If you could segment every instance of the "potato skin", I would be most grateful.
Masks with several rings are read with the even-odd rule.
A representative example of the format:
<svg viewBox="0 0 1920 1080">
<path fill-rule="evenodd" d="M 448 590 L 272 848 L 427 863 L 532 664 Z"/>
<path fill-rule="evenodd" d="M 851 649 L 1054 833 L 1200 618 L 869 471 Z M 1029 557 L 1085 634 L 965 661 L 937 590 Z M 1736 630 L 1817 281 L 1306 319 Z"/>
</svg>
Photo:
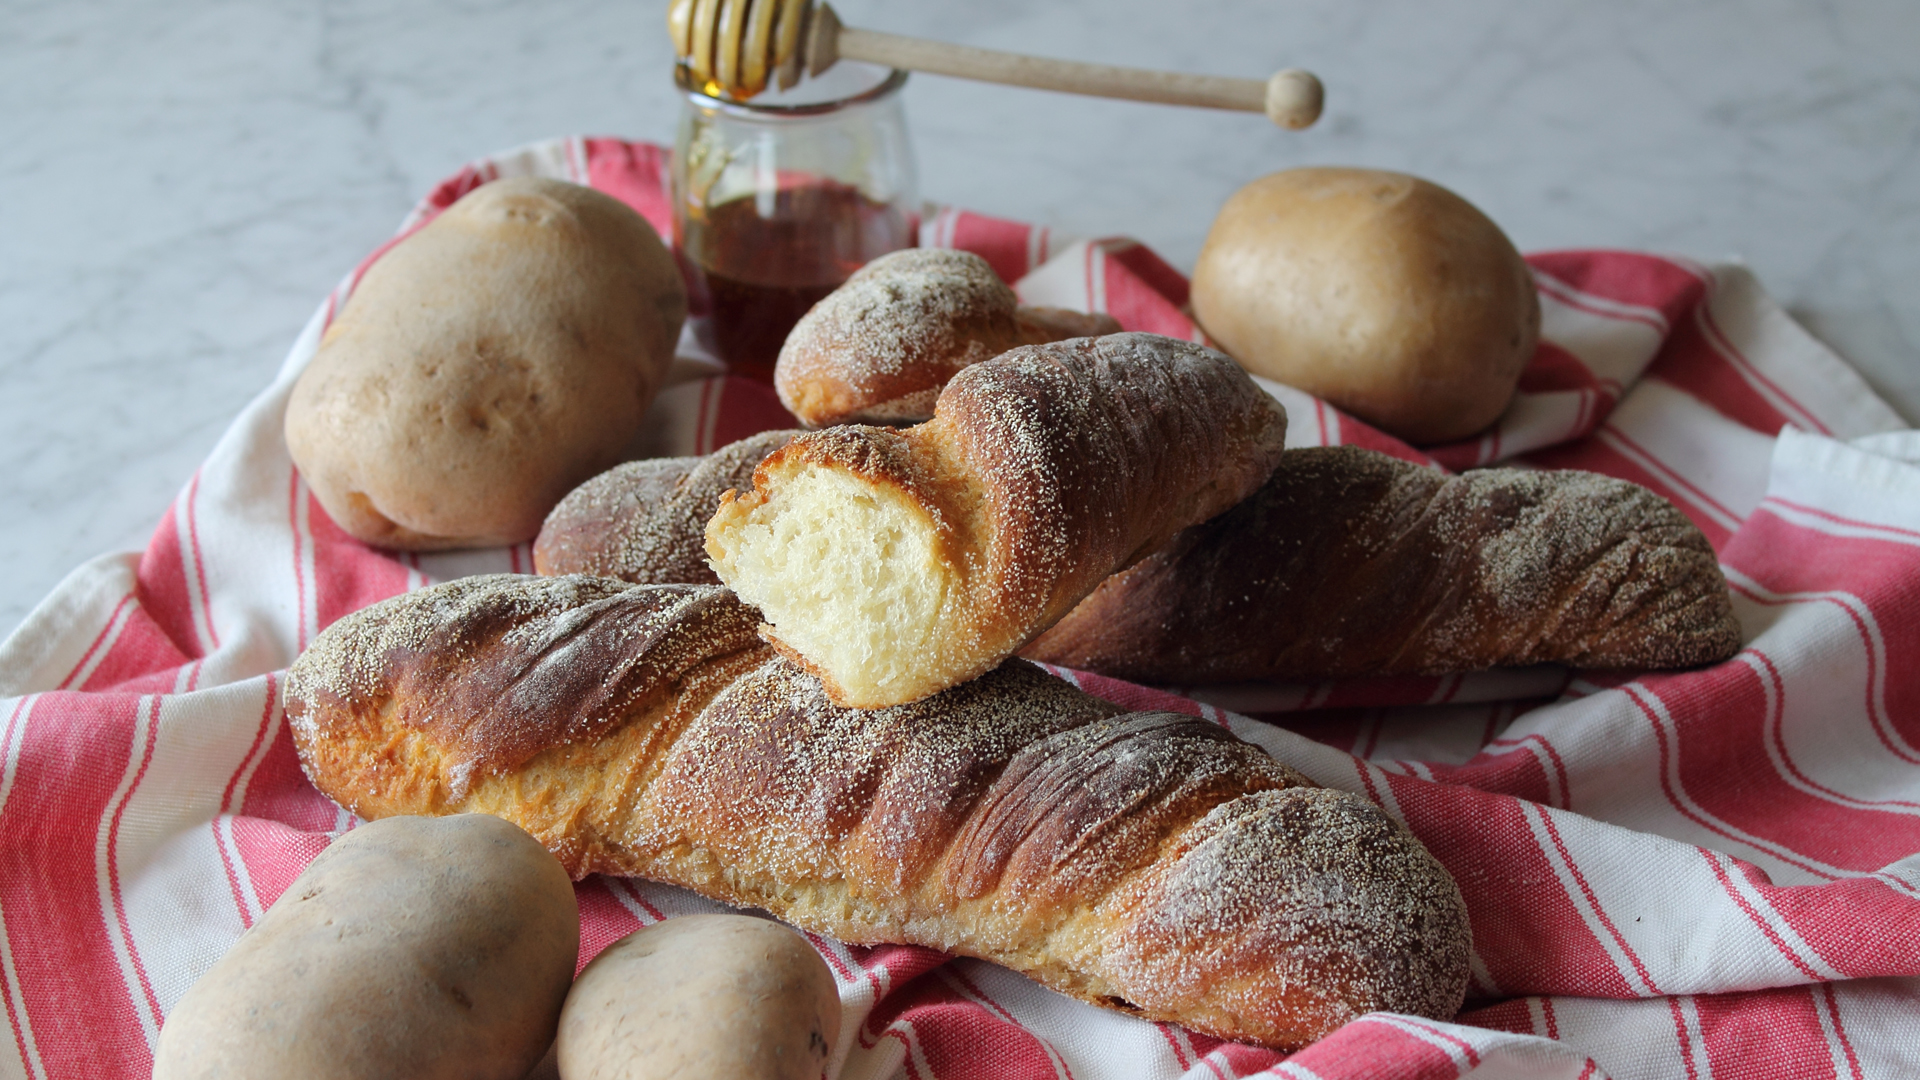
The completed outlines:
<svg viewBox="0 0 1920 1080">
<path fill-rule="evenodd" d="M 309 1080 L 520 1080 L 541 1057 L 552 1037 L 578 955 L 578 915 L 570 878 L 535 839 L 503 819 L 473 814 L 441 818 L 393 817 L 363 825 L 336 841 L 306 869 L 254 927 L 181 999 L 162 1027 L 155 1055 L 154 1080 L 220 1080 L 305 1078 Z"/>
<path fill-rule="evenodd" d="M 1393 435 L 1421 445 L 1475 434 L 1503 413 L 1536 344 L 1541 312 L 1530 271 L 1516 248 L 1495 223 L 1461 197 L 1428 181 L 1398 173 L 1351 168 L 1301 168 L 1264 176 L 1236 192 L 1217 215 L 1196 265 L 1191 296 L 1196 318 L 1210 337 L 1250 372 L 1312 393 Z"/>
<path fill-rule="evenodd" d="M 511 178 L 480 186 L 373 263 L 331 326 L 290 396 L 284 434 L 295 462 L 331 518 L 349 534 L 380 547 L 420 550 L 501 545 L 530 540 L 553 505 L 577 484 L 621 461 L 670 365 L 686 312 L 686 288 L 672 256 L 647 221 L 625 204 L 585 186 L 538 178 Z"/>
<path fill-rule="evenodd" d="M 834 978 L 819 954 L 799 934 L 776 922 L 742 915 L 694 915 L 675 918 L 636 932 L 611 945 L 581 972 L 563 1010 L 556 1047 L 560 1075 L 568 1080 L 664 1080 L 675 1077 L 727 1077 L 736 1080 L 817 1080 L 832 1058 L 840 1029 L 841 1007 Z"/>
</svg>

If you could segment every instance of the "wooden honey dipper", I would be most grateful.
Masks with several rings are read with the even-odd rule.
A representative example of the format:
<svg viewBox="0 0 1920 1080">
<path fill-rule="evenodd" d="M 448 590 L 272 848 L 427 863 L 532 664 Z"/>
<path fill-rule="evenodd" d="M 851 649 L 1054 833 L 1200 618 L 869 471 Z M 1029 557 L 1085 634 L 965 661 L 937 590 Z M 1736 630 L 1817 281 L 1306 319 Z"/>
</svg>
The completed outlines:
<svg viewBox="0 0 1920 1080">
<path fill-rule="evenodd" d="M 1320 117 L 1324 88 L 1311 72 L 1285 69 L 1264 80 L 1181 74 L 1027 56 L 846 27 L 828 3 L 811 0 L 671 0 L 668 22 L 678 57 L 690 66 L 696 84 L 742 101 L 762 91 L 772 79 L 784 91 L 797 83 L 802 71 L 817 77 L 842 58 L 977 80 L 1105 97 L 1266 113 L 1277 126 L 1296 130 L 1310 126 Z"/>
</svg>

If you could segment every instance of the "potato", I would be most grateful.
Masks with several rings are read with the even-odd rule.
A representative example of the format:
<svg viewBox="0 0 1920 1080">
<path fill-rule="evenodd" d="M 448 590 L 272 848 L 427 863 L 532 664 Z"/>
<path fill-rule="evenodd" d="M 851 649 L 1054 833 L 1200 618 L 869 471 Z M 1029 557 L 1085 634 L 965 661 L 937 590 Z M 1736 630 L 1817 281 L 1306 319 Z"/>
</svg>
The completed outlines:
<svg viewBox="0 0 1920 1080">
<path fill-rule="evenodd" d="M 371 265 L 293 389 L 284 426 L 289 451 L 327 513 L 349 534 L 377 546 L 420 550 L 512 544 L 534 538 L 547 512 L 575 485 L 621 461 L 670 365 L 686 311 L 686 288 L 671 255 L 648 223 L 624 203 L 586 187 L 548 179 L 516 178 L 484 184 Z"/>
<path fill-rule="evenodd" d="M 1194 312 L 1207 335 L 1251 372 L 1314 394 L 1382 429 L 1416 444 L 1462 439 L 1487 426 L 1504 411 L 1536 343 L 1540 314 L 1530 270 L 1498 225 L 1461 197 L 1428 181 L 1397 173 L 1347 168 L 1302 168 L 1264 176 L 1236 192 L 1217 215 L 1196 265 L 1191 295 Z"/>
<path fill-rule="evenodd" d="M 569 877 L 550 853 L 517 826 L 484 814 L 442 818 L 396 817 L 372 822 L 345 835 L 319 856 L 272 907 L 181 1000 L 162 1026 L 155 1056 L 154 1080 L 268 1079 L 520 1080 L 549 1046 L 578 956 L 578 914 Z"/>
<path fill-rule="evenodd" d="M 696 915 L 678 917 L 630 934 L 606 949 L 581 972 L 564 1005 L 556 1047 L 562 1080 L 649 1080 L 676 1077 L 725 1077 L 731 1080 L 817 1080 L 832 1057 L 840 1028 L 841 1008 L 834 978 L 817 952 L 800 935 L 776 922 L 740 915 Z"/>
</svg>

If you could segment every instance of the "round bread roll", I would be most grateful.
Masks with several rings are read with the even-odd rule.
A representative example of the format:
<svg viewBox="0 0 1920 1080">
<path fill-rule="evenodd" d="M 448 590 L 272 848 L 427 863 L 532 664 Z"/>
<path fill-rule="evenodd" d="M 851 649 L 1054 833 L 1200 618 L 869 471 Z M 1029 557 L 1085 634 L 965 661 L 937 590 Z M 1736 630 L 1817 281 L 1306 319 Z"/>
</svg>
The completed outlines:
<svg viewBox="0 0 1920 1080">
<path fill-rule="evenodd" d="M 292 457 L 326 511 L 349 534 L 380 547 L 421 550 L 504 545 L 532 539 L 548 511 L 576 484 L 621 461 L 670 365 L 687 307 L 686 288 L 672 257 L 648 222 L 622 202 L 584 186 L 541 178 L 513 178 L 484 184 L 370 266 L 292 392 L 284 429 Z"/>
<path fill-rule="evenodd" d="M 1262 177 L 1233 194 L 1217 216 L 1196 265 L 1191 294 L 1194 313 L 1207 334 L 1250 372 L 1307 391 L 1409 443 L 1429 444 L 1465 437 L 1485 428 L 1504 411 L 1537 341 L 1540 307 L 1529 269 L 1505 234 L 1474 206 L 1439 185 L 1398 173 L 1346 168 L 1302 168 Z"/>
<path fill-rule="evenodd" d="M 1020 343 L 1014 315 L 1018 298 L 981 257 L 958 250 L 913 248 L 892 253 L 871 261 L 801 318 L 787 338 L 776 364 L 774 383 L 782 404 L 808 425 L 820 427 L 852 422 L 878 423 L 929 417 L 941 387 L 959 369 L 992 358 Z"/>
<path fill-rule="evenodd" d="M 1023 305 L 982 256 L 955 249 L 914 248 L 890 253 L 869 262 L 803 316 L 786 338 L 774 371 L 774 384 L 782 404 L 806 425 L 817 428 L 852 423 L 888 425 L 917 423 L 932 418 L 934 402 L 949 379 L 961 370 L 1018 346 L 1121 332 L 1120 324 L 1108 315 Z"/>
</svg>

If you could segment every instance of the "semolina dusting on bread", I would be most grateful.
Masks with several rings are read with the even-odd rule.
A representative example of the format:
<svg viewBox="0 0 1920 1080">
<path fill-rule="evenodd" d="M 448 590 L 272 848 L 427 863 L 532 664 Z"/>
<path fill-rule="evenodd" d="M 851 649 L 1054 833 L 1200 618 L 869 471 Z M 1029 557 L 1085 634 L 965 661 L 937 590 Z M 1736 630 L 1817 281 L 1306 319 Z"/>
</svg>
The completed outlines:
<svg viewBox="0 0 1920 1080">
<path fill-rule="evenodd" d="M 913 705 L 870 710 L 833 706 L 817 681 L 754 638 L 757 614 L 722 587 L 627 586 L 607 578 L 496 576 L 453 581 L 378 603 L 335 622 L 289 670 L 288 720 L 303 769 L 321 791 L 358 815 L 492 813 L 515 823 L 546 845 L 577 880 L 598 872 L 672 882 L 724 903 L 761 908 L 798 927 L 852 944 L 906 943 L 994 961 L 1093 1004 L 1227 1038 L 1296 1048 L 1371 1010 L 1450 1018 L 1463 1002 L 1472 938 L 1463 898 L 1447 869 L 1402 823 L 1358 795 L 1322 788 L 1210 720 L 1168 712 L 1128 712 L 1018 659 Z"/>
<path fill-rule="evenodd" d="M 1018 346 L 1120 332 L 1121 326 L 1109 315 L 1024 305 L 981 256 L 955 249 L 913 248 L 884 255 L 867 264 L 802 317 L 784 342 L 773 379 L 782 404 L 805 424 L 817 428 L 849 423 L 906 424 L 929 419 L 940 390 L 956 372 Z"/>
<path fill-rule="evenodd" d="M 1439 674 L 1550 662 L 1583 668 L 1674 669 L 1718 662 L 1738 653 L 1743 638 L 1713 546 L 1681 511 L 1649 490 L 1616 478 L 1572 470 L 1477 469 L 1453 476 L 1356 446 L 1292 449 L 1259 492 L 1228 512 L 1182 533 L 1171 544 L 1110 579 L 1022 652 L 1029 658 L 1144 682 L 1185 683 Z"/>
</svg>

